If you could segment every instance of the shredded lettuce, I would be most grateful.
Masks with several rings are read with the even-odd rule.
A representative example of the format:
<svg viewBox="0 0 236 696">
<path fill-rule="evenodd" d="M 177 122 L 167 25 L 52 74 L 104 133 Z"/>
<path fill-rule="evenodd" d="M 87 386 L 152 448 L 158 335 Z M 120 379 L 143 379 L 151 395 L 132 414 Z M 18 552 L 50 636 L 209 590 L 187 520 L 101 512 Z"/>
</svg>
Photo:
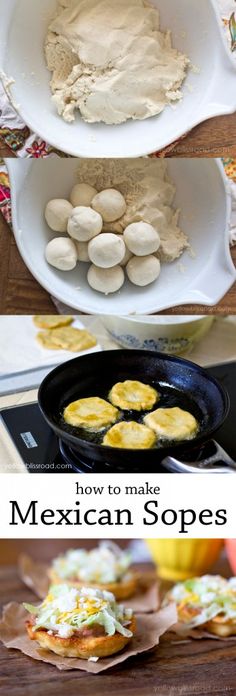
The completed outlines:
<svg viewBox="0 0 236 696">
<path fill-rule="evenodd" d="M 163 603 L 165 605 L 171 601 L 175 601 L 177 605 L 179 620 L 190 628 L 199 626 L 215 618 L 220 616 L 223 623 L 228 621 L 236 623 L 236 578 L 232 578 L 228 580 L 220 576 L 215 576 L 205 575 L 205 576 L 193 578 L 181 583 L 176 584 L 167 594 Z"/>
<path fill-rule="evenodd" d="M 32 631 L 43 628 L 56 633 L 62 637 L 68 637 L 75 632 L 94 625 L 98 625 L 103 626 L 105 633 L 110 636 L 118 632 L 127 637 L 132 637 L 132 633 L 126 626 L 130 623 L 132 616 L 132 610 L 116 603 L 114 595 L 108 592 L 86 587 L 78 589 L 65 585 L 50 586 L 48 595 L 42 603 L 36 607 L 30 604 L 24 604 L 25 609 L 37 617 L 32 629 Z"/>
<path fill-rule="evenodd" d="M 112 583 L 120 580 L 126 575 L 131 563 L 131 557 L 129 553 L 122 550 L 115 544 L 110 541 L 104 541 L 96 548 L 90 551 L 86 551 L 81 549 L 67 551 L 64 555 L 61 555 L 53 561 L 52 568 L 62 580 L 77 579 L 83 582 L 90 583 L 88 582 L 105 584 Z"/>
<path fill-rule="evenodd" d="M 24 603 L 23 605 L 26 610 L 32 614 L 33 614 L 37 615 L 39 610 L 39 607 L 36 606 L 28 603 Z"/>
</svg>

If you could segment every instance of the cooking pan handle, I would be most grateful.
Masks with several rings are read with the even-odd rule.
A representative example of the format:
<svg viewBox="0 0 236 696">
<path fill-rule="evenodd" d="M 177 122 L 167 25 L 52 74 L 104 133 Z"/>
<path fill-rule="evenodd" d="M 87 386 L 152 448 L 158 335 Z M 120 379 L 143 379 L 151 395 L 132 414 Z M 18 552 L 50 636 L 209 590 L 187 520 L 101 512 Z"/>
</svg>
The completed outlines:
<svg viewBox="0 0 236 696">
<path fill-rule="evenodd" d="M 172 456 L 167 457 L 162 461 L 162 465 L 166 467 L 169 471 L 183 473 L 227 473 L 227 474 L 236 472 L 236 464 L 216 441 L 214 442 L 215 448 L 214 454 L 200 462 L 182 462 L 178 459 Z"/>
</svg>

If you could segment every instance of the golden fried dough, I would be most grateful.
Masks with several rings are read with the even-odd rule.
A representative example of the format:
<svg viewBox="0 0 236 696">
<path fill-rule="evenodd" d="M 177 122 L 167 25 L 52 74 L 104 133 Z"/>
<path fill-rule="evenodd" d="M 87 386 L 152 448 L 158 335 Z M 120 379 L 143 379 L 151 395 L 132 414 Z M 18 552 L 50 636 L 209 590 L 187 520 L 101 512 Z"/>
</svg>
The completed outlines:
<svg viewBox="0 0 236 696">
<path fill-rule="evenodd" d="M 95 431 L 98 431 L 116 422 L 119 417 L 119 411 L 109 403 L 99 397 L 89 397 L 87 398 L 83 398 L 73 402 L 66 407 L 63 414 L 64 419 L 69 425 L 91 429 Z"/>
<path fill-rule="evenodd" d="M 228 637 L 234 635 L 236 635 L 236 621 L 232 622 L 228 620 L 219 622 L 217 616 L 216 618 L 208 622 L 202 626 L 200 628 L 204 628 L 211 633 L 218 636 L 219 637 L 223 637 L 221 638 Z"/>
<path fill-rule="evenodd" d="M 158 438 L 172 440 L 179 440 L 179 441 L 192 438 L 196 435 L 198 428 L 198 424 L 194 416 L 178 407 L 171 408 L 160 408 L 145 416 L 144 419 L 144 423 L 155 432 Z"/>
<path fill-rule="evenodd" d="M 36 315 L 32 318 L 34 323 L 38 328 L 47 329 L 54 329 L 56 328 L 71 325 L 74 319 L 74 317 L 73 316 L 59 315 Z"/>
<path fill-rule="evenodd" d="M 87 659 L 94 656 L 99 657 L 106 657 L 119 652 L 131 641 L 132 637 L 127 637 L 117 632 L 111 636 L 105 634 L 97 636 L 84 636 L 74 635 L 69 638 L 62 638 L 55 634 L 50 635 L 46 630 L 40 629 L 33 631 L 31 622 L 27 620 L 26 625 L 29 638 L 38 642 L 41 648 L 51 651 L 64 657 L 73 657 Z M 129 624 L 129 628 L 134 634 L 136 627 L 136 623 L 134 617 L 132 617 Z"/>
<path fill-rule="evenodd" d="M 96 583 L 89 581 L 89 585 L 90 587 L 111 592 L 115 596 L 116 600 L 124 600 L 129 598 L 135 594 L 137 590 L 138 586 L 138 577 L 129 571 L 127 578 L 124 577 L 121 581 L 117 581 L 112 583 L 100 584 L 102 583 Z M 52 584 L 61 584 L 62 580 L 57 574 L 53 568 L 50 568 L 48 572 L 48 576 Z M 72 587 L 79 588 L 84 587 L 85 583 L 84 581 L 74 580 L 70 580 L 66 579 L 66 584 Z"/>
<path fill-rule="evenodd" d="M 52 329 L 54 330 L 46 330 L 37 334 L 37 339 L 44 348 L 51 350 L 65 350 L 75 352 L 83 351 L 96 346 L 97 342 L 96 338 L 87 331 L 83 329 L 79 329 L 68 326 Z"/>
<path fill-rule="evenodd" d="M 138 411 L 151 409 L 157 401 L 159 397 L 158 393 L 153 387 L 138 381 L 126 380 L 126 381 L 117 383 L 113 386 L 109 394 L 109 399 L 113 405 L 125 410 L 133 410 Z"/>
<path fill-rule="evenodd" d="M 129 449 L 149 449 L 153 447 L 156 441 L 156 437 L 153 431 L 144 425 L 132 421 L 128 422 L 122 421 L 111 428 L 105 435 L 103 439 L 103 445 L 120 448 Z"/>
</svg>

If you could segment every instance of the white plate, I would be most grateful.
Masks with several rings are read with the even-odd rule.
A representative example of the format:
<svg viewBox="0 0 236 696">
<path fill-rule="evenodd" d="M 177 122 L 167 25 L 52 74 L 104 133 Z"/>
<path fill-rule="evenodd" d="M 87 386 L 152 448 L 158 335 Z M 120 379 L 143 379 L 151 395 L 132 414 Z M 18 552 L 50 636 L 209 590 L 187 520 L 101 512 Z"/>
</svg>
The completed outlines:
<svg viewBox="0 0 236 696">
<path fill-rule="evenodd" d="M 187 250 L 180 259 L 170 264 L 163 264 L 159 280 L 143 289 L 133 285 L 127 280 L 119 293 L 106 296 L 93 290 L 89 287 L 86 279 L 88 264 L 80 263 L 73 272 L 60 272 L 48 265 L 44 256 L 46 243 L 56 234 L 50 232 L 44 220 L 45 205 L 50 198 L 68 196 L 75 181 L 75 175 L 78 168 L 78 159 L 69 159 L 49 158 L 45 160 L 6 160 L 11 182 L 13 223 L 15 238 L 20 252 L 28 268 L 41 285 L 51 294 L 67 305 L 85 313 L 126 315 L 133 314 L 147 314 L 161 311 L 179 304 L 198 303 L 210 306 L 220 301 L 236 279 L 236 272 L 229 252 L 229 227 L 231 208 L 231 196 L 227 189 L 226 177 L 221 162 L 213 159 L 169 159 L 168 164 L 168 171 L 176 187 L 175 205 L 181 209 L 180 225 L 188 236 L 195 254 L 193 259 Z"/>
<path fill-rule="evenodd" d="M 168 106 L 161 115 L 141 121 L 130 121 L 118 126 L 109 126 L 102 124 L 87 124 L 78 115 L 75 124 L 67 124 L 58 115 L 52 102 L 49 83 L 50 75 L 46 66 L 43 48 L 48 24 L 56 5 L 57 0 L 0 0 L 0 66 L 8 77 L 14 77 L 15 83 L 11 89 L 13 100 L 22 118 L 32 130 L 52 145 L 74 156 L 89 157 L 137 157 L 163 148 L 206 119 L 217 115 L 233 113 L 236 109 L 236 67 L 226 43 L 215 0 L 152 0 L 160 10 L 162 30 L 172 29 L 174 46 L 189 56 L 194 66 L 200 69 L 198 73 L 190 71 L 183 87 L 184 99 L 174 107 Z"/>
<path fill-rule="evenodd" d="M 43 348 L 36 339 L 37 333 L 41 330 L 34 325 L 32 316 L 0 316 L 0 380 L 3 375 L 14 375 L 19 372 L 32 371 L 41 368 L 57 365 L 76 357 L 100 351 L 102 347 L 98 344 L 88 350 L 74 352 L 63 350 L 51 350 Z M 83 323 L 75 316 L 72 328 L 85 329 Z"/>
</svg>

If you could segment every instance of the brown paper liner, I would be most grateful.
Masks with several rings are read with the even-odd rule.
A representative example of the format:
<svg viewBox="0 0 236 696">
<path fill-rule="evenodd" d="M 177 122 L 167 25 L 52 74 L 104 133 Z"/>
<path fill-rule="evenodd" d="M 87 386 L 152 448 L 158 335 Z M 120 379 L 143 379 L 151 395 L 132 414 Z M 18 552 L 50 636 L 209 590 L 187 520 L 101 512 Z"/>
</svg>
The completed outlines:
<svg viewBox="0 0 236 696">
<path fill-rule="evenodd" d="M 225 637 L 219 636 L 208 631 L 201 627 L 193 629 L 188 629 L 187 627 L 183 627 L 183 624 L 179 623 L 174 624 L 168 633 L 167 638 L 172 642 L 176 642 L 180 643 L 183 642 L 187 642 L 192 639 L 196 640 L 203 639 L 210 639 L 224 641 L 236 641 L 236 635 L 227 636 Z"/>
<path fill-rule="evenodd" d="M 155 612 L 160 606 L 160 600 L 158 588 L 158 584 L 153 573 L 145 573 L 137 572 L 138 586 L 138 590 L 135 595 L 135 596 L 121 602 L 125 606 L 132 608 L 135 613 L 147 613 Z M 38 563 L 28 556 L 22 553 L 19 558 L 18 567 L 20 577 L 24 584 L 32 590 L 40 599 L 44 599 L 45 595 L 47 594 L 50 583 L 47 572 L 48 566 L 44 563 Z"/>
<path fill-rule="evenodd" d="M 11 602 L 4 607 L 2 618 L 0 622 L 0 639 L 7 648 L 20 650 L 24 654 L 34 659 L 54 665 L 60 670 L 69 670 L 76 669 L 95 674 L 99 673 L 127 660 L 130 657 L 142 653 L 151 649 L 158 645 L 160 637 L 176 622 L 176 610 L 174 604 L 168 606 L 155 613 L 147 615 L 143 614 L 136 616 L 137 627 L 136 632 L 132 640 L 123 651 L 115 656 L 100 659 L 98 662 L 92 662 L 85 660 L 73 658 L 64 658 L 49 651 L 40 648 L 36 641 L 31 641 L 26 633 L 25 622 L 29 617 L 29 613 L 25 610 L 23 606 L 15 602 Z"/>
</svg>

